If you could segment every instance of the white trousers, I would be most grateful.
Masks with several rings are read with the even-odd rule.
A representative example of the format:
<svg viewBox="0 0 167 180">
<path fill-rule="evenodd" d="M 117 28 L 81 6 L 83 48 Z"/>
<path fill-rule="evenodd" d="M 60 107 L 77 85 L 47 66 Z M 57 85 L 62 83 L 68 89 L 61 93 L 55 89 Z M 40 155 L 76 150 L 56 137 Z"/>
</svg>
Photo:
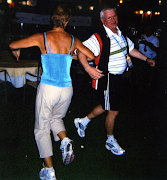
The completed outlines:
<svg viewBox="0 0 167 180">
<path fill-rule="evenodd" d="M 40 158 L 45 158 L 53 155 L 53 153 L 52 142 L 50 134 L 52 130 L 53 135 L 55 142 L 57 139 L 57 134 L 62 131 L 66 131 L 65 128 L 64 123 L 62 119 L 66 114 L 67 111 L 70 104 L 73 93 L 73 89 L 72 86 L 68 87 L 57 87 L 44 84 L 39 84 L 37 91 L 35 115 L 35 124 L 34 133 L 36 142 L 39 152 Z"/>
</svg>

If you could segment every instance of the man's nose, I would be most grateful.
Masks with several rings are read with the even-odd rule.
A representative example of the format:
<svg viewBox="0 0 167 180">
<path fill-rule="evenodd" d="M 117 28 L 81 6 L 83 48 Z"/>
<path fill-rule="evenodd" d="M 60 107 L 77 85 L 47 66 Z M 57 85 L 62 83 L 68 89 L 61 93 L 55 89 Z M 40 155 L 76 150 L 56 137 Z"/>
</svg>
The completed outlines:
<svg viewBox="0 0 167 180">
<path fill-rule="evenodd" d="M 112 16 L 111 21 L 114 22 L 115 22 L 115 20 Z"/>
</svg>

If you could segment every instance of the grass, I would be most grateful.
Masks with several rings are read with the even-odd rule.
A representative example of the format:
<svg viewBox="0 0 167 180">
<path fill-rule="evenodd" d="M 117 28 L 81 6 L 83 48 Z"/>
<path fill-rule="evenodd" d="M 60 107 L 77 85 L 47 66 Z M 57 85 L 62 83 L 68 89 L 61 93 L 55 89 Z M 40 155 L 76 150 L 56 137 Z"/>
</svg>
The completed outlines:
<svg viewBox="0 0 167 180">
<path fill-rule="evenodd" d="M 128 82 L 124 81 L 121 110 L 116 120 L 114 132 L 115 136 L 119 143 L 126 151 L 125 155 L 121 156 L 116 156 L 105 149 L 106 133 L 104 125 L 105 113 L 94 119 L 89 125 L 86 131 L 86 137 L 82 139 L 78 136 L 72 120 L 77 117 L 83 117 L 89 113 L 94 106 L 98 103 L 90 86 L 89 79 L 86 75 L 78 75 L 78 81 L 74 85 L 74 93 L 71 104 L 64 120 L 68 136 L 75 141 L 75 158 L 72 164 L 64 166 L 61 159 L 60 142 L 53 142 L 54 154 L 53 161 L 58 180 L 134 180 L 163 180 L 167 179 L 166 132 L 167 125 L 166 120 L 166 103 L 167 97 L 162 93 L 163 85 L 160 86 L 156 78 L 154 84 L 145 95 L 140 96 L 131 90 Z M 42 162 L 39 158 L 38 151 L 34 138 L 33 130 L 34 126 L 34 108 L 36 91 L 28 86 L 26 89 L 26 103 L 23 107 L 23 88 L 16 89 L 9 83 L 7 84 L 8 92 L 8 103 L 5 105 L 4 97 L 1 92 L 0 103 L 1 107 L 0 112 L 0 140 L 1 144 L 0 153 L 0 180 L 32 180 L 39 179 L 38 174 L 42 166 Z M 85 148 L 80 148 L 82 144 Z"/>
</svg>

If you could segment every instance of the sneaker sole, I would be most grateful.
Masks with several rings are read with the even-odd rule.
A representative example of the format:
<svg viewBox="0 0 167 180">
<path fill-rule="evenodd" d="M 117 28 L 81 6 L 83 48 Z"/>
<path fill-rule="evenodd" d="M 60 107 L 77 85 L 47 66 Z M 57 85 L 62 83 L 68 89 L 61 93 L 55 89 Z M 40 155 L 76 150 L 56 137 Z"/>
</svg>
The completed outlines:
<svg viewBox="0 0 167 180">
<path fill-rule="evenodd" d="M 49 178 L 44 177 L 40 178 L 42 177 L 38 177 L 42 180 L 47 180 Z M 54 180 L 57 180 L 55 177 Z"/>
<path fill-rule="evenodd" d="M 70 141 L 67 147 L 67 153 L 66 158 L 65 158 L 63 163 L 65 164 L 63 165 L 68 165 L 69 164 L 73 161 L 75 156 L 73 151 L 74 147 L 74 144 L 72 140 L 71 143 Z"/>
<path fill-rule="evenodd" d="M 74 118 L 74 123 L 77 130 L 78 135 L 82 138 L 86 136 L 85 135 L 83 136 L 80 135 L 80 133 L 78 133 L 78 129 L 80 129 L 79 126 L 78 119 L 79 119 L 81 118 L 76 118 L 75 120 Z"/>
<path fill-rule="evenodd" d="M 111 149 L 108 145 L 105 145 L 106 149 L 110 151 L 115 155 L 122 155 L 126 152 L 124 151 L 121 153 L 117 153 Z"/>
</svg>

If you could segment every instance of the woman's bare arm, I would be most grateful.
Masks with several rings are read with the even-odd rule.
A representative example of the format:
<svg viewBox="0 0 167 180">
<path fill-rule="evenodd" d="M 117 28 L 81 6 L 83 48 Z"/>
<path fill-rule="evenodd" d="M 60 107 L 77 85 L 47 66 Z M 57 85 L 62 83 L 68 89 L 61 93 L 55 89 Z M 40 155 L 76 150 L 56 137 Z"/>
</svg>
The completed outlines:
<svg viewBox="0 0 167 180">
<path fill-rule="evenodd" d="M 91 60 L 95 59 L 95 57 L 93 53 L 85 46 L 83 45 L 81 41 L 76 38 L 75 41 L 76 39 L 76 47 L 78 50 L 78 56 L 79 60 L 83 66 L 84 68 L 90 76 L 91 77 L 94 79 L 98 79 L 102 77 L 103 76 L 104 76 L 100 70 L 96 68 L 90 66 L 88 62 L 88 59 Z"/>
<path fill-rule="evenodd" d="M 74 41 L 76 49 L 77 49 L 82 53 L 88 58 L 91 60 L 95 59 L 95 57 L 93 53 L 92 54 L 92 50 L 91 52 L 87 47 L 83 45 L 81 41 L 77 38 L 75 36 L 75 41 Z"/>
<path fill-rule="evenodd" d="M 43 35 L 39 34 L 35 34 L 31 36 L 30 37 L 15 41 L 12 42 L 12 44 L 11 42 L 9 46 L 11 49 L 12 50 L 18 49 L 31 47 L 36 46 L 40 47 L 40 43 L 41 37 Z"/>
<path fill-rule="evenodd" d="M 20 49 L 25 48 L 33 47 L 34 46 L 38 46 L 40 49 L 42 54 L 42 44 L 41 42 L 43 41 L 41 41 L 43 37 L 42 34 L 38 33 L 39 34 L 35 34 L 27 38 L 25 38 L 20 40 L 14 41 L 12 43 L 11 42 L 9 46 L 12 51 L 13 54 L 16 58 L 18 62 L 20 55 Z"/>
</svg>

